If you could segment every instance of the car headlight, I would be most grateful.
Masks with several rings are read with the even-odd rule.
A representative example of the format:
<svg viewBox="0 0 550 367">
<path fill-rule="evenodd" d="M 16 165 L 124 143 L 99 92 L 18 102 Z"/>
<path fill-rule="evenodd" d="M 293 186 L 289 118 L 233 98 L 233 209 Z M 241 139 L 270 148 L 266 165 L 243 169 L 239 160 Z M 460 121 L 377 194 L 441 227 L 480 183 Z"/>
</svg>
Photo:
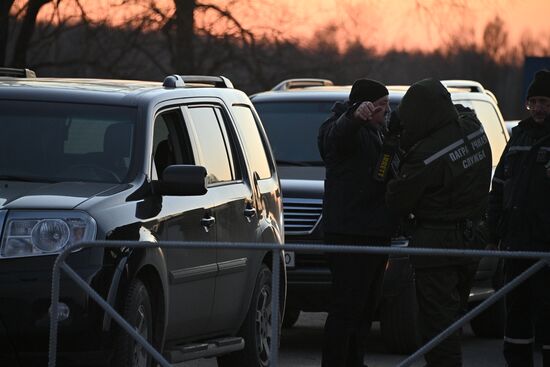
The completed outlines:
<svg viewBox="0 0 550 367">
<path fill-rule="evenodd" d="M 86 213 L 77 211 L 11 211 L 6 219 L 0 253 L 1 257 L 15 257 L 45 255 L 61 252 L 66 247 L 82 241 L 89 241 L 95 239 L 96 231 L 96 224 L 94 219 Z"/>
</svg>

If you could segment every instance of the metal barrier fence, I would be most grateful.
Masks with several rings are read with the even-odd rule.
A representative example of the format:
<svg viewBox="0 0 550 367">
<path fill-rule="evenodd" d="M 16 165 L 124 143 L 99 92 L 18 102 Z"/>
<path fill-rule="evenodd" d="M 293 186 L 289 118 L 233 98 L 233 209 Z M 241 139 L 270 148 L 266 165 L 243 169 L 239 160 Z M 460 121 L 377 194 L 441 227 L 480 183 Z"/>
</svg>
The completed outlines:
<svg viewBox="0 0 550 367">
<path fill-rule="evenodd" d="M 129 248 L 157 248 L 204 249 L 243 249 L 272 251 L 272 325 L 279 325 L 279 298 L 280 254 L 281 250 L 298 251 L 339 252 L 375 254 L 408 255 L 454 256 L 538 259 L 532 266 L 459 319 L 399 364 L 398 367 L 406 367 L 410 366 L 439 343 L 482 312 L 515 287 L 542 268 L 550 265 L 550 252 L 535 252 L 445 249 L 361 246 L 294 244 L 287 244 L 283 246 L 276 244 L 254 243 L 202 242 L 160 242 L 156 243 L 128 241 L 96 241 L 81 243 L 66 249 L 58 255 L 54 265 L 52 276 L 52 287 L 49 350 L 49 367 L 55 367 L 56 363 L 57 349 L 58 317 L 52 315 L 58 315 L 59 305 L 60 269 L 64 270 L 70 278 L 104 309 L 106 313 L 137 341 L 162 367 L 168 367 L 173 366 L 152 346 L 109 304 L 74 271 L 65 261 L 72 252 L 90 247 Z M 271 340 L 271 357 L 270 366 L 278 367 L 279 329 L 273 326 Z"/>
</svg>

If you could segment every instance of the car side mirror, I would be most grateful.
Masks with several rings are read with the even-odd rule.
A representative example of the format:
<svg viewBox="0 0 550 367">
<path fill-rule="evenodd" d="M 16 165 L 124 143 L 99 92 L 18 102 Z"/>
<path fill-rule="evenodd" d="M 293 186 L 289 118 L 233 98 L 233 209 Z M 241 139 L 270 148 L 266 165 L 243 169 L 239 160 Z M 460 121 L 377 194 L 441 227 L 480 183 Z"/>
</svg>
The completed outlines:
<svg viewBox="0 0 550 367">
<path fill-rule="evenodd" d="M 206 183 L 206 178 L 207 172 L 205 167 L 194 165 L 170 165 L 164 169 L 162 176 L 162 180 L 153 181 L 153 189 L 156 194 L 171 196 L 194 196 L 203 195 L 207 192 Z"/>
</svg>

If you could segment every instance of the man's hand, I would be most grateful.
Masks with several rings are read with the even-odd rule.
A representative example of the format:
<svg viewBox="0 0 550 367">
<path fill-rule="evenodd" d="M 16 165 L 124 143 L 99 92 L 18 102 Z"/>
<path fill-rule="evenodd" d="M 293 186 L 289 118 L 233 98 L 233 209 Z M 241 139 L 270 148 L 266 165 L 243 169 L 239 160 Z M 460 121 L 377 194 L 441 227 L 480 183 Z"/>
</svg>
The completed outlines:
<svg viewBox="0 0 550 367">
<path fill-rule="evenodd" d="M 354 118 L 361 119 L 359 120 L 367 121 L 371 120 L 373 115 L 378 112 L 382 110 L 382 107 L 375 107 L 373 103 L 368 101 L 361 103 L 354 112 L 353 114 Z"/>
</svg>

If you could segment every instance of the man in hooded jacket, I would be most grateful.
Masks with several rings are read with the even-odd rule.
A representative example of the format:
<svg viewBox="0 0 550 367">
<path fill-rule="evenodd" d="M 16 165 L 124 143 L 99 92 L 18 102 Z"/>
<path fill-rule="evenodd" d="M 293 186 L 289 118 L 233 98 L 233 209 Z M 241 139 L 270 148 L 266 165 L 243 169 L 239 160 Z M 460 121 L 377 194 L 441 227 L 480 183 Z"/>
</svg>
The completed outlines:
<svg viewBox="0 0 550 367">
<path fill-rule="evenodd" d="M 381 152 L 385 129 L 386 116 L 389 112 L 389 98 L 387 88 L 379 82 L 369 79 L 360 79 L 354 82 L 347 102 L 334 104 L 332 115 L 319 128 L 318 143 L 319 150 L 326 167 L 326 175 L 323 208 L 323 219 L 324 239 L 327 244 L 389 246 L 395 227 L 395 221 L 387 209 L 384 199 L 386 182 L 375 180 L 375 168 Z M 381 292 L 381 287 L 387 255 L 377 254 L 333 253 L 328 255 L 332 278 L 332 297 L 326 322 L 322 356 L 322 367 L 362 367 L 364 356 L 364 338 L 370 326 Z"/>
<path fill-rule="evenodd" d="M 539 251 L 550 252 L 550 70 L 540 70 L 536 74 L 527 91 L 526 107 L 531 115 L 519 123 L 512 131 L 512 136 L 504 150 L 493 177 L 489 206 L 489 225 L 493 244 L 500 243 L 500 248 L 509 251 Z M 550 291 L 548 287 L 550 283 L 550 268 L 547 266 L 513 289 L 506 297 L 506 325 L 503 351 L 508 367 L 533 367 L 534 328 L 538 332 L 542 346 L 543 366 L 550 367 Z M 529 259 L 505 259 L 505 278 L 507 282 L 515 278 L 536 261 Z"/>
<path fill-rule="evenodd" d="M 401 147 L 405 152 L 397 177 L 389 182 L 386 197 L 388 207 L 404 217 L 415 217 L 415 226 L 409 243 L 409 247 L 463 249 L 484 247 L 481 237 L 481 221 L 486 211 L 492 164 L 491 150 L 486 136 L 480 122 L 472 111 L 460 114 L 452 102 L 449 91 L 436 79 L 426 79 L 413 84 L 407 91 L 400 104 L 398 112 L 402 124 Z M 477 260 L 470 257 L 410 256 L 415 272 L 416 291 L 419 309 L 419 329 L 424 343 L 436 336 L 455 321 L 465 308 L 477 266 Z M 462 359 L 459 332 L 456 332 L 424 355 L 428 367 L 456 367 L 462 365 Z"/>
</svg>

